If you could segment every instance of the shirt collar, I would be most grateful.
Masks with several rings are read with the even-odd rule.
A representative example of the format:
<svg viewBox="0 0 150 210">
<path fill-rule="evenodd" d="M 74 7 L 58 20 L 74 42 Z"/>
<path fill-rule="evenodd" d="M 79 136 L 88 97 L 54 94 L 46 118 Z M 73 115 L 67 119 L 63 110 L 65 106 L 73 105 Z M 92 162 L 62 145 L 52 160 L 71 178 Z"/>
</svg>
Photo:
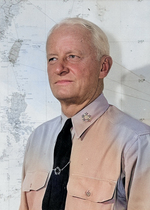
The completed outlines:
<svg viewBox="0 0 150 210">
<path fill-rule="evenodd" d="M 79 138 L 85 130 L 97 120 L 100 116 L 104 114 L 104 112 L 108 109 L 109 105 L 106 99 L 102 93 L 98 98 L 97 98 L 91 103 L 75 115 L 72 118 L 73 127 L 73 131 L 76 135 L 78 139 Z"/>
<path fill-rule="evenodd" d="M 62 111 L 61 114 L 61 131 L 63 127 L 67 119 L 68 119 L 67 116 L 66 117 Z"/>
<path fill-rule="evenodd" d="M 104 114 L 107 109 L 108 109 L 109 105 L 106 99 L 102 93 L 98 98 L 97 98 L 91 103 L 75 115 L 72 118 L 73 129 L 72 132 L 73 136 L 75 133 L 78 139 L 79 138 L 85 130 L 97 120 L 100 116 Z M 61 130 L 65 123 L 68 118 L 62 112 L 61 115 Z"/>
</svg>

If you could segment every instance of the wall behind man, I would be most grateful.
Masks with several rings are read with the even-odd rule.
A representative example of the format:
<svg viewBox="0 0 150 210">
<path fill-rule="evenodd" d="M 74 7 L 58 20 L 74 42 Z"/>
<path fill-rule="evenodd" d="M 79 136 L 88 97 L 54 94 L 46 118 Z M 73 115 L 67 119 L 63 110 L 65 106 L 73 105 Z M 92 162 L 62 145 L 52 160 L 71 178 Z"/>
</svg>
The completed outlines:
<svg viewBox="0 0 150 210">
<path fill-rule="evenodd" d="M 57 100 L 53 96 L 50 90 L 47 77 L 46 66 L 45 43 L 48 32 L 53 25 L 66 17 L 82 17 L 95 23 L 101 27 L 107 34 L 110 44 L 112 57 L 114 61 L 111 71 L 105 81 L 105 89 L 104 93 L 109 102 L 136 118 L 150 125 L 150 61 L 149 57 L 150 53 L 150 1 L 146 0 L 49 0 L 13 0 L 9 1 L 1 0 L 0 3 L 0 101 L 0 165 L 0 208 L 7 210 L 14 210 L 18 209 L 20 196 L 21 170 L 25 147 L 27 140 L 33 129 L 42 123 L 60 114 L 60 106 Z"/>
</svg>

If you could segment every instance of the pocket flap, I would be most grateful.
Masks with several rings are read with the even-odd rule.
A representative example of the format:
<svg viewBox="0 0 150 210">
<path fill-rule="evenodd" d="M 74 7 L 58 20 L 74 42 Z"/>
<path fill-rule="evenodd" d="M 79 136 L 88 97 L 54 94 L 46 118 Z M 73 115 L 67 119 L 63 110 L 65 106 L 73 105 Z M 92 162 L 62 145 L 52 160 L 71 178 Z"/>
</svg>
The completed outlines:
<svg viewBox="0 0 150 210">
<path fill-rule="evenodd" d="M 48 178 L 48 174 L 50 173 L 43 171 L 37 171 L 35 172 L 29 172 L 27 173 L 23 182 L 23 191 L 39 190 L 45 186 Z"/>
<path fill-rule="evenodd" d="M 116 185 L 116 181 L 110 180 L 103 180 L 91 178 L 81 176 L 73 175 L 71 175 L 69 180 L 67 188 L 68 188 L 68 192 L 71 196 L 83 199 L 88 200 L 95 202 L 104 202 L 112 199 L 115 191 Z"/>
</svg>

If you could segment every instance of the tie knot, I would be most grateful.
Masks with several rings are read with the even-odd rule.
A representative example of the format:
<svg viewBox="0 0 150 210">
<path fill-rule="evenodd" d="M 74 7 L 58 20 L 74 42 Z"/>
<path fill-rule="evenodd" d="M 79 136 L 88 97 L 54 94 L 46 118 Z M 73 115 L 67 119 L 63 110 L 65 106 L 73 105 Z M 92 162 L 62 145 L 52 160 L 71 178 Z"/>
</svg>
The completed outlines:
<svg viewBox="0 0 150 210">
<path fill-rule="evenodd" d="M 67 119 L 63 127 L 64 132 L 65 130 L 69 130 L 72 126 L 72 122 L 70 117 L 69 119 Z"/>
</svg>

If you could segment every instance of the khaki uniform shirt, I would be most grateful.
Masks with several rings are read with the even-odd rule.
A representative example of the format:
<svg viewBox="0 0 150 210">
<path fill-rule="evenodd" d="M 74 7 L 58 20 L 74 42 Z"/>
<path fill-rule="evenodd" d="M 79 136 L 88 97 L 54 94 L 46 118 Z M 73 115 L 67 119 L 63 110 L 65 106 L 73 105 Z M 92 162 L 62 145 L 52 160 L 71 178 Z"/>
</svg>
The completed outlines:
<svg viewBox="0 0 150 210">
<path fill-rule="evenodd" d="M 96 100 L 72 117 L 73 127 L 72 133 L 73 143 L 71 155 L 70 174 L 67 187 L 68 191 L 66 202 L 65 210 L 150 210 L 150 127 L 128 116 L 113 106 L 109 105 L 102 93 Z M 53 162 L 53 152 L 57 136 L 67 118 L 63 115 L 45 123 L 38 127 L 29 138 L 25 155 L 23 170 L 22 193 L 20 210 L 41 210 L 42 201 L 49 178 L 52 170 Z"/>
</svg>

